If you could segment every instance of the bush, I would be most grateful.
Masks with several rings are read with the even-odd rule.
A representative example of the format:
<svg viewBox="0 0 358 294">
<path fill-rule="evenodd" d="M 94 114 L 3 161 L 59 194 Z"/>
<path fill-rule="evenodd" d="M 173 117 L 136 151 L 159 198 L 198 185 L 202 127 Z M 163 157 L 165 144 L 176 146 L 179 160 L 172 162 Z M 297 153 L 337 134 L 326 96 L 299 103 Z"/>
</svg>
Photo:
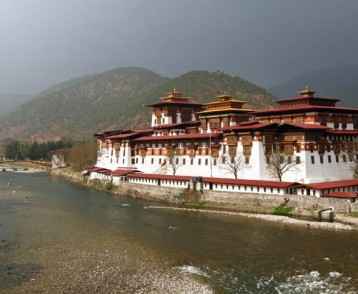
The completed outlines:
<svg viewBox="0 0 358 294">
<path fill-rule="evenodd" d="M 113 183 L 111 182 L 106 182 L 104 186 L 105 190 L 110 191 L 113 189 Z"/>
<path fill-rule="evenodd" d="M 284 206 L 285 205 L 280 205 L 280 206 L 273 208 L 273 210 L 272 214 L 274 215 L 287 216 L 291 216 L 294 209 L 295 208 Z"/>
</svg>

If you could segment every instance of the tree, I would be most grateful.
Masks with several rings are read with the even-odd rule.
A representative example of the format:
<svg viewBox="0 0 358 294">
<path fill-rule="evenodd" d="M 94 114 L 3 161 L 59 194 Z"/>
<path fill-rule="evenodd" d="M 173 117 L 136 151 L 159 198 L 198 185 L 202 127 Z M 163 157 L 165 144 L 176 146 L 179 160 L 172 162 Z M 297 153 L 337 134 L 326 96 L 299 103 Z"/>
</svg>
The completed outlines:
<svg viewBox="0 0 358 294">
<path fill-rule="evenodd" d="M 286 156 L 283 152 L 279 151 L 276 151 L 272 153 L 271 157 L 268 157 L 268 168 L 271 175 L 276 178 L 277 178 L 281 183 L 285 174 L 293 169 L 298 165 L 298 161 L 293 161 L 291 156 Z"/>
<path fill-rule="evenodd" d="M 90 166 L 95 164 L 97 157 L 97 143 L 94 141 L 89 141 L 87 142 L 80 143 L 76 145 L 75 145 L 66 152 L 65 157 L 65 162 L 70 165 L 73 169 L 77 171 L 81 171 L 89 167 Z"/>
<path fill-rule="evenodd" d="M 178 170 L 182 165 L 181 159 L 179 155 L 178 156 L 178 151 L 176 147 L 175 146 L 171 148 L 168 148 L 167 150 L 167 154 L 166 159 L 162 164 L 161 169 L 168 171 L 171 171 L 172 175 L 176 175 Z"/>
<path fill-rule="evenodd" d="M 242 168 L 243 160 L 242 156 L 237 156 L 233 158 L 228 157 L 224 157 L 225 162 L 223 163 L 222 168 L 235 177 L 235 179 L 239 179 L 238 178 L 239 173 Z"/>
</svg>

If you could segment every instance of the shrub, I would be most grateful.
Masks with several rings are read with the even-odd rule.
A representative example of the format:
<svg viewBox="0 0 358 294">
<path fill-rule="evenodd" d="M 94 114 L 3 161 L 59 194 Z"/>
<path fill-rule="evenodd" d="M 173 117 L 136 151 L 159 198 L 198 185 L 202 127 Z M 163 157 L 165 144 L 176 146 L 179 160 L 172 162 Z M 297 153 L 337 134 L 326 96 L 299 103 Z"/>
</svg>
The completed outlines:
<svg viewBox="0 0 358 294">
<path fill-rule="evenodd" d="M 284 205 L 280 205 L 280 206 L 273 208 L 273 210 L 272 214 L 274 215 L 287 216 L 291 216 L 292 214 L 292 212 L 294 208 L 285 206 Z"/>
</svg>

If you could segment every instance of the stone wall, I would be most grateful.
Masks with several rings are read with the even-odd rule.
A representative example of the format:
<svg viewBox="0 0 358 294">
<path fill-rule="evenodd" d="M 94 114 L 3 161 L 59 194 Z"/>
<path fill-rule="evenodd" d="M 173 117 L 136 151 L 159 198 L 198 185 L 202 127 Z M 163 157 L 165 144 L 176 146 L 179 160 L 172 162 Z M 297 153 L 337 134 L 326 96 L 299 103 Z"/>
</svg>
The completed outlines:
<svg viewBox="0 0 358 294">
<path fill-rule="evenodd" d="M 203 208 L 223 209 L 224 210 L 245 212 L 258 213 L 272 213 L 274 208 L 284 204 L 288 207 L 293 207 L 293 215 L 302 216 L 317 216 L 319 210 L 322 209 L 333 207 L 337 213 L 346 213 L 352 211 L 358 212 L 358 202 L 352 204 L 349 200 L 339 199 L 317 198 L 312 196 L 290 195 L 269 195 L 249 193 L 217 192 L 211 191 L 205 191 L 203 194 L 199 193 L 198 197 Z M 127 195 L 136 198 L 169 203 L 179 204 L 188 199 L 193 191 L 188 191 L 187 189 L 169 188 L 157 186 L 130 183 L 126 182 L 122 182 L 119 186 L 114 186 L 111 192 L 118 195 Z M 74 182 L 81 183 L 91 187 L 91 182 L 83 178 L 79 173 L 73 172 L 69 169 L 60 169 L 51 171 L 52 175 L 63 176 Z"/>
<path fill-rule="evenodd" d="M 351 203 L 349 200 L 339 199 L 317 198 L 312 196 L 286 195 L 268 195 L 248 193 L 216 192 L 210 191 L 206 191 L 200 195 L 200 201 L 203 202 L 204 207 L 210 208 L 231 210 L 235 211 L 257 213 L 272 213 L 273 209 L 281 205 L 285 205 L 294 209 L 292 214 L 303 216 L 316 216 L 319 210 L 333 207 L 337 213 L 347 213 L 351 211 L 358 211 L 358 203 Z M 166 188 L 155 186 L 136 184 L 123 183 L 115 188 L 115 192 L 121 194 L 128 194 L 133 197 L 151 200 L 162 201 L 174 203 L 178 203 L 186 200 L 187 193 L 192 193 L 186 190 L 180 189 Z"/>
<path fill-rule="evenodd" d="M 304 216 L 316 216 L 318 211 L 322 209 L 333 207 L 337 213 L 347 213 L 351 211 L 358 211 L 358 203 L 351 203 L 350 201 L 343 199 L 338 199 L 318 198 L 311 196 L 287 195 L 271 195 L 244 193 L 235 193 L 217 192 L 207 191 L 202 196 L 202 200 L 208 202 L 212 207 L 232 209 L 244 212 L 265 213 L 272 213 L 273 209 L 279 206 L 283 205 L 294 208 L 293 214 Z"/>
</svg>

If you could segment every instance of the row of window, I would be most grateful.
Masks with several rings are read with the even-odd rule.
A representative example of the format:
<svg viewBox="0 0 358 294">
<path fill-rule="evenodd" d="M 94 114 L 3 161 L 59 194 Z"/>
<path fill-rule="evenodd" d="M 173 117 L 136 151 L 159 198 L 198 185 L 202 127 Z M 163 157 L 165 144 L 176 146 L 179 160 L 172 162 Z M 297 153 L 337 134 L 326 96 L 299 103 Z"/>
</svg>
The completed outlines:
<svg viewBox="0 0 358 294">
<path fill-rule="evenodd" d="M 180 160 L 179 158 L 174 158 L 176 159 L 169 159 L 169 163 L 171 164 L 180 165 L 178 164 L 185 165 L 187 164 L 194 165 L 195 160 L 192 157 L 188 162 L 185 157 Z M 167 163 L 167 159 L 159 158 L 156 160 L 156 159 L 152 157 L 150 161 L 150 164 L 155 164 L 156 161 L 157 161 L 159 165 L 163 165 L 163 166 Z M 197 164 L 200 165 L 204 164 L 205 165 L 209 165 L 209 160 L 208 158 L 201 160 L 203 159 L 199 158 L 197 160 Z M 144 157 L 141 158 L 141 161 L 138 157 L 134 159 L 132 159 L 132 164 L 139 164 L 139 162 L 140 160 L 142 165 L 143 163 L 144 165 L 145 161 Z M 215 167 L 217 164 L 217 159 L 213 159 L 212 163 Z M 224 159 L 223 162 L 224 164 Z"/>
<path fill-rule="evenodd" d="M 347 157 L 347 155 L 341 155 L 343 156 L 336 155 L 335 158 L 334 157 L 336 163 L 339 163 L 342 159 L 342 162 L 347 163 L 348 161 L 352 162 L 354 161 L 354 157 L 355 156 L 351 155 Z M 324 164 L 325 162 L 325 157 L 324 155 L 320 155 L 319 158 L 321 164 Z M 328 155 L 327 158 L 327 162 L 329 163 L 333 163 L 333 159 L 331 155 Z M 313 154 L 311 157 L 311 164 L 315 164 L 316 162 L 316 158 Z M 358 153 L 356 156 L 356 160 L 358 160 Z"/>
<path fill-rule="evenodd" d="M 180 165 L 184 165 L 188 164 L 193 165 L 195 164 L 195 158 L 191 158 L 188 162 L 185 158 L 179 159 L 181 158 L 176 158 L 174 159 L 169 159 L 169 163 L 172 164 Z M 209 165 L 209 159 L 207 158 L 203 159 L 199 158 L 196 161 L 197 161 L 197 165 Z M 143 156 L 140 160 L 137 156 L 135 159 L 132 159 L 132 164 L 139 164 L 140 161 L 142 165 L 146 162 Z M 160 159 L 157 159 L 158 164 L 163 165 L 163 166 L 167 163 L 166 159 L 158 158 Z M 222 157 L 221 160 L 222 164 L 226 164 L 229 160 L 225 157 Z M 231 164 L 240 165 L 238 164 L 240 163 L 233 158 L 231 159 L 230 160 Z M 212 161 L 212 165 L 215 166 L 217 165 L 218 161 L 215 157 Z M 250 158 L 249 157 L 245 157 L 245 164 L 249 164 L 250 160 Z M 156 159 L 152 157 L 150 163 L 150 164 L 154 164 L 156 163 Z"/>
</svg>

